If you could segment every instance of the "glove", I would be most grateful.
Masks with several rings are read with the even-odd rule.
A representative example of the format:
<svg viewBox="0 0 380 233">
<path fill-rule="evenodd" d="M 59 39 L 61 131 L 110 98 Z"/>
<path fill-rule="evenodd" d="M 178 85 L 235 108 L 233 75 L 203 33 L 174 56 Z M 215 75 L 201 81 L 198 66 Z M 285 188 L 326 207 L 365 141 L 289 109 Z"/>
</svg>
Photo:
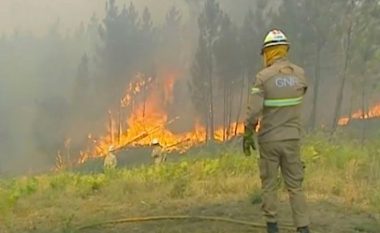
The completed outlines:
<svg viewBox="0 0 380 233">
<path fill-rule="evenodd" d="M 251 148 L 254 150 L 256 150 L 253 134 L 254 134 L 253 128 L 250 127 L 246 125 L 244 127 L 243 144 L 243 151 L 246 156 L 250 156 L 251 154 Z"/>
</svg>

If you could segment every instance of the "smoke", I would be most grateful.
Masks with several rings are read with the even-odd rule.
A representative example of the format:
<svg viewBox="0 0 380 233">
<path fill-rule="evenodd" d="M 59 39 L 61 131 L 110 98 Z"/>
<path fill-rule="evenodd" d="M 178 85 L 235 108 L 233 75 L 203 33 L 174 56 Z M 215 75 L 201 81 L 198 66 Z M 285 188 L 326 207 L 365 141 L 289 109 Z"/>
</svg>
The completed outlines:
<svg viewBox="0 0 380 233">
<path fill-rule="evenodd" d="M 0 110 L 2 116 L 0 120 L 0 173 L 27 172 L 32 173 L 53 168 L 57 154 L 71 150 L 74 158 L 88 141 L 88 134 L 98 135 L 105 132 L 107 119 L 109 110 L 115 111 L 126 88 L 137 72 L 142 72 L 148 77 L 153 77 L 164 83 L 166 76 L 175 74 L 176 78 L 171 104 L 168 108 L 169 117 L 180 116 L 181 122 L 174 124 L 174 130 L 181 131 L 188 129 L 193 123 L 195 114 L 188 87 L 191 66 L 198 39 L 198 26 L 197 19 L 205 0 L 167 0 L 163 1 L 149 0 L 128 1 L 120 0 L 111 0 L 95 1 L 90 0 L 70 1 L 57 1 L 43 0 L 35 1 L 13 0 L 2 0 L 0 4 L 0 28 L 3 36 L 0 40 Z M 221 6 L 240 25 L 247 10 L 255 5 L 250 0 L 240 0 L 239 4 L 233 4 L 227 0 L 220 0 Z"/>
<path fill-rule="evenodd" d="M 87 22 L 92 15 L 95 14 L 101 18 L 104 16 L 104 8 L 106 1 L 81 0 L 75 1 L 62 1 L 40 0 L 36 1 L 14 0 L 2 0 L 0 3 L 0 28 L 3 33 L 12 33 L 15 31 L 27 31 L 39 35 L 44 35 L 53 22 L 59 19 L 62 23 L 62 31 L 65 32 L 67 30 L 71 31 L 82 22 Z M 119 5 L 128 4 L 133 1 L 134 3 L 139 10 L 140 10 L 147 6 L 153 10 L 152 13 L 155 21 L 162 21 L 166 12 L 171 6 L 176 5 L 179 7 L 185 7 L 181 0 L 167 0 L 163 1 L 147 0 L 130 1 L 120 0 L 115 1 Z"/>
<path fill-rule="evenodd" d="M 192 42 L 179 37 L 188 17 L 187 5 L 183 2 L 173 0 L 159 2 L 150 0 L 133 2 L 137 16 L 135 23 L 140 25 L 136 32 L 120 29 L 113 31 L 112 27 L 117 24 L 108 10 L 113 2 L 120 16 L 125 8 L 131 10 L 130 2 L 119 0 L 115 1 L 56 1 L 45 0 L 37 1 L 5 0 L 0 2 L 0 28 L 3 36 L 0 40 L 0 88 L 1 94 L 0 107 L 1 111 L 0 128 L 0 173 L 28 172 L 32 173 L 53 168 L 58 150 L 70 149 L 76 154 L 81 146 L 86 145 L 88 133 L 98 134 L 104 133 L 108 110 L 116 108 L 127 85 L 136 72 L 143 72 L 150 76 L 158 77 L 163 73 L 174 70 L 182 72 L 189 61 L 191 54 Z M 172 12 L 171 19 L 166 16 L 174 5 L 177 12 Z M 176 20 L 178 16 L 178 22 L 171 25 L 167 20 Z M 196 30 L 189 29 L 185 34 Z M 105 19 L 111 24 L 106 26 Z M 146 6 L 148 11 L 144 12 Z"/>
<path fill-rule="evenodd" d="M 172 126 L 178 131 L 186 130 L 194 121 L 197 111 L 191 98 L 194 91 L 189 88 L 197 52 L 202 55 L 203 50 L 198 47 L 199 39 L 198 16 L 202 11 L 205 0 L 97 0 L 60 1 L 42 0 L 37 1 L 13 0 L 1 0 L 0 5 L 0 98 L 0 174 L 14 172 L 36 172 L 53 168 L 57 153 L 70 151 L 73 158 L 90 142 L 87 134 L 100 135 L 105 133 L 109 109 L 115 115 L 128 85 L 138 71 L 158 83 L 166 81 L 168 76 L 174 75 L 176 80 L 170 101 L 171 105 L 166 106 L 170 117 L 180 116 L 181 122 Z M 243 113 L 241 105 L 248 82 L 261 67 L 261 58 L 257 56 L 263 35 L 270 26 L 285 28 L 293 42 L 291 49 L 295 62 L 306 68 L 308 76 L 319 75 L 315 70 L 315 39 L 320 37 L 310 30 L 309 21 L 319 16 L 312 10 L 324 10 L 315 7 L 291 1 L 295 3 L 294 7 L 283 8 L 284 0 L 219 0 L 223 15 L 223 25 L 215 29 L 216 34 L 224 30 L 223 39 L 215 47 L 214 72 L 216 108 L 215 123 L 219 124 L 238 119 Z M 341 41 L 329 39 L 338 37 L 326 38 L 321 55 L 320 67 L 329 66 L 319 74 L 326 78 L 319 88 L 327 93 L 321 99 L 326 109 L 333 109 L 337 78 L 342 64 L 340 46 Z M 204 76 L 200 76 L 197 85 L 201 87 L 206 85 Z M 319 118 L 328 119 L 327 111 L 319 111 Z M 325 31 L 327 26 L 317 20 L 315 24 Z M 296 8 L 302 6 L 309 11 L 303 14 Z M 201 105 L 206 101 L 198 96 Z M 323 17 L 319 21 L 331 22 Z M 309 94 L 308 103 L 312 100 Z"/>
</svg>

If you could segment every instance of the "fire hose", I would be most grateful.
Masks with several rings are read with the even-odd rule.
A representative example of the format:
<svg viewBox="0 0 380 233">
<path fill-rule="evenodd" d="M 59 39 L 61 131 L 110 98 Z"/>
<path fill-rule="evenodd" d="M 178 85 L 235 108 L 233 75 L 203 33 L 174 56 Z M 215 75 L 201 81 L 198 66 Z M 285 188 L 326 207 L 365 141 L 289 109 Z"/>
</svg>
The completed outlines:
<svg viewBox="0 0 380 233">
<path fill-rule="evenodd" d="M 120 219 L 110 220 L 81 226 L 76 229 L 78 231 L 100 227 L 108 225 L 113 225 L 129 223 L 143 222 L 154 221 L 177 220 L 188 220 L 209 221 L 222 222 L 240 225 L 243 225 L 249 227 L 265 229 L 266 225 L 258 223 L 247 221 L 228 218 L 211 216 L 200 216 L 178 215 L 173 216 L 159 216 L 139 217 L 135 217 Z M 291 225 L 279 225 L 280 230 L 292 231 L 295 228 Z"/>
</svg>

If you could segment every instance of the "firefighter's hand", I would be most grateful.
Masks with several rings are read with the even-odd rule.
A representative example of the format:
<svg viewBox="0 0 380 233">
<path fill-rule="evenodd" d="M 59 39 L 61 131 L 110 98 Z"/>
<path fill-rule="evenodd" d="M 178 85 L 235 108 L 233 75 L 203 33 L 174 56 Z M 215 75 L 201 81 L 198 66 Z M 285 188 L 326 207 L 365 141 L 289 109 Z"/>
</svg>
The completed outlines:
<svg viewBox="0 0 380 233">
<path fill-rule="evenodd" d="M 250 156 L 251 154 L 251 148 L 256 151 L 255 144 L 253 136 L 253 128 L 245 125 L 244 129 L 243 142 L 243 151 L 246 156 Z"/>
<path fill-rule="evenodd" d="M 251 147 L 248 141 L 250 141 L 245 137 L 243 137 L 243 146 L 242 144 L 243 148 L 243 151 L 245 155 L 246 156 L 250 156 L 251 154 L 251 152 L 250 147 Z"/>
</svg>

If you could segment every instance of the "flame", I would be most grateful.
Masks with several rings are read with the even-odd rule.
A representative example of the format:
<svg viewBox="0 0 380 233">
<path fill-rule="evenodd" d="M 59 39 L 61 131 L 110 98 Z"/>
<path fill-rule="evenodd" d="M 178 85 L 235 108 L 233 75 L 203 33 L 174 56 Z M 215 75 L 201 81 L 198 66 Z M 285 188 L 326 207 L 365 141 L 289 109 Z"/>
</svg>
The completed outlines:
<svg viewBox="0 0 380 233">
<path fill-rule="evenodd" d="M 203 143 L 206 141 L 206 128 L 196 120 L 193 127 L 190 131 L 181 133 L 173 133 L 168 127 L 175 122 L 181 119 L 177 116 L 169 117 L 166 110 L 173 102 L 173 91 L 176 80 L 179 74 L 175 72 L 167 72 L 161 82 L 157 79 L 151 77 L 147 77 L 141 73 L 137 74 L 133 80 L 128 86 L 126 91 L 120 102 L 120 108 L 118 113 L 110 110 L 108 112 L 107 135 L 96 138 L 93 134 L 88 134 L 89 145 L 85 151 L 82 150 L 80 154 L 80 164 L 91 158 L 105 156 L 109 151 L 120 150 L 131 147 L 149 146 L 152 140 L 156 138 L 166 151 L 174 151 L 185 152 L 190 148 Z M 244 127 L 242 123 L 231 123 L 230 127 L 220 127 L 216 129 L 214 134 L 215 140 L 222 142 L 230 139 L 244 131 Z M 128 117 L 124 118 L 121 113 L 127 111 L 129 112 Z"/>
<path fill-rule="evenodd" d="M 135 82 L 131 82 L 128 87 L 126 93 L 122 99 L 121 101 L 121 105 L 124 107 L 129 106 L 134 97 L 138 94 L 147 86 L 152 82 L 152 78 L 151 77 L 145 78 L 145 75 L 141 73 L 138 73 L 135 77 L 136 81 Z"/>
<path fill-rule="evenodd" d="M 222 142 L 226 140 L 228 140 L 235 136 L 237 134 L 240 134 L 244 132 L 244 123 L 239 123 L 233 122 L 235 123 L 231 123 L 230 126 L 225 129 L 223 127 L 217 128 L 214 134 L 215 141 L 216 140 Z M 236 131 L 236 134 L 235 133 Z"/>
<path fill-rule="evenodd" d="M 355 112 L 350 116 L 352 117 L 343 117 L 339 119 L 338 124 L 342 126 L 346 125 L 348 124 L 350 120 L 355 119 L 363 120 L 364 119 L 379 118 L 380 116 L 380 104 L 378 105 L 376 105 L 371 108 L 370 108 L 368 112 L 364 112 L 361 110 L 359 110 Z"/>
<path fill-rule="evenodd" d="M 176 73 L 172 72 L 166 75 L 164 90 L 164 100 L 165 104 L 172 104 L 173 102 L 173 92 L 174 86 L 176 79 Z"/>
</svg>

